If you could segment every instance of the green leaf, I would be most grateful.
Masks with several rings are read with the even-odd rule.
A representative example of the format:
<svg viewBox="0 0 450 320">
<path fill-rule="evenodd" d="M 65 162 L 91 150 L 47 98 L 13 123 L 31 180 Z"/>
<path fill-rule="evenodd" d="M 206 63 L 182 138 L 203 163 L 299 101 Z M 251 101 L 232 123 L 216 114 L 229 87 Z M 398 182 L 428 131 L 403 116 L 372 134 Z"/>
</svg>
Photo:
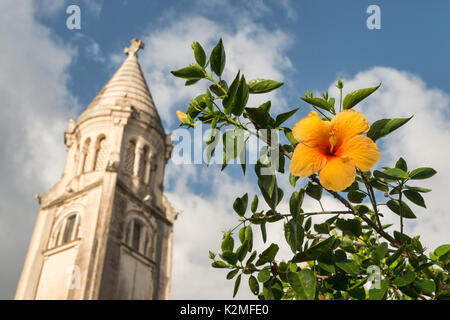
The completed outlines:
<svg viewBox="0 0 450 320">
<path fill-rule="evenodd" d="M 246 193 L 243 198 L 236 198 L 233 204 L 233 208 L 240 217 L 244 216 L 246 211 L 247 205 L 247 198 L 244 199 L 244 197 L 249 197 L 248 196 Z"/>
<path fill-rule="evenodd" d="M 433 168 L 424 167 L 413 170 L 409 175 L 409 178 L 413 180 L 425 179 L 429 178 L 433 176 L 437 173 Z"/>
<path fill-rule="evenodd" d="M 268 269 L 263 269 L 259 271 L 258 276 L 257 276 L 259 281 L 262 283 L 266 282 L 270 279 L 271 275 L 270 274 L 270 270 Z"/>
<path fill-rule="evenodd" d="M 215 260 L 216 254 L 214 252 L 210 251 L 209 252 L 209 258 L 213 260 L 214 258 Z"/>
<path fill-rule="evenodd" d="M 403 276 L 399 276 L 394 279 L 392 283 L 400 287 L 408 285 L 412 283 L 415 279 L 415 273 L 410 270 L 407 270 L 404 274 Z"/>
<path fill-rule="evenodd" d="M 241 273 L 236 279 L 234 287 L 233 295 L 233 299 L 235 297 L 239 289 L 240 284 L 241 280 Z"/>
<path fill-rule="evenodd" d="M 400 205 L 399 201 L 395 199 L 390 199 L 386 204 L 390 210 L 400 216 Z M 409 207 L 405 202 L 402 202 L 402 207 L 401 205 L 402 210 L 402 214 L 403 218 L 411 219 L 415 219 L 416 217 L 412 211 Z"/>
<path fill-rule="evenodd" d="M 362 234 L 362 228 L 361 221 L 357 219 L 347 219 L 349 220 L 343 219 L 337 219 L 336 224 L 336 225 L 339 229 L 343 231 L 343 233 L 351 236 L 358 237 Z"/>
<path fill-rule="evenodd" d="M 296 220 L 292 219 L 288 221 L 288 222 L 284 224 L 284 228 L 285 238 L 290 247 L 292 252 L 296 254 L 297 248 L 297 225 Z"/>
<path fill-rule="evenodd" d="M 401 118 L 387 119 L 383 119 L 379 120 L 372 124 L 368 133 L 366 135 L 374 141 L 375 141 L 385 136 L 407 123 L 412 117 L 412 116 L 409 118 Z"/>
<path fill-rule="evenodd" d="M 317 243 L 309 248 L 305 251 L 297 254 L 293 257 L 292 262 L 296 263 L 301 262 L 320 259 L 327 258 L 331 255 L 331 251 L 334 243 L 336 239 L 332 236 L 322 241 Z M 305 230 L 309 230 L 305 226 Z M 308 224 L 308 222 L 309 218 L 306 220 Z"/>
<path fill-rule="evenodd" d="M 298 176 L 295 176 L 290 173 L 289 177 L 289 181 L 292 187 L 294 188 L 296 187 L 296 183 L 299 178 Z"/>
<path fill-rule="evenodd" d="M 405 160 L 401 157 L 400 157 L 398 161 L 396 163 L 395 167 L 400 169 L 404 171 L 405 172 L 409 171 L 408 170 L 407 164 Z"/>
<path fill-rule="evenodd" d="M 211 70 L 220 77 L 221 76 L 225 66 L 226 60 L 226 56 L 222 40 L 222 38 L 220 38 L 217 44 L 213 49 L 210 58 Z"/>
<path fill-rule="evenodd" d="M 224 112 L 229 115 L 231 114 L 232 106 L 235 99 L 239 87 L 240 79 L 240 72 L 239 70 L 231 85 L 228 91 L 227 95 L 223 100 L 222 102 L 224 107 Z"/>
<path fill-rule="evenodd" d="M 278 82 L 273 80 L 261 79 L 257 78 L 259 79 L 253 79 L 248 82 L 249 92 L 252 94 L 258 94 L 265 93 L 269 92 L 278 88 L 284 84 L 283 82 Z"/>
<path fill-rule="evenodd" d="M 426 208 L 426 205 L 423 197 L 418 192 L 410 190 L 404 190 L 403 193 L 407 199 L 419 206 Z"/>
<path fill-rule="evenodd" d="M 423 193 L 427 193 L 433 190 L 425 188 L 417 187 L 413 187 L 406 185 L 404 186 L 409 190 L 410 190 Z"/>
<path fill-rule="evenodd" d="M 245 231 L 246 227 L 245 226 L 241 228 L 239 232 L 239 238 L 241 243 L 244 243 L 245 239 Z"/>
<path fill-rule="evenodd" d="M 267 101 L 261 105 L 257 108 L 245 108 L 247 115 L 257 129 L 264 128 L 268 128 L 268 126 L 274 127 L 273 125 L 275 121 L 270 115 L 269 113 L 271 108 L 271 101 Z"/>
<path fill-rule="evenodd" d="M 279 249 L 279 246 L 276 244 L 272 243 L 269 247 L 260 254 L 259 257 L 258 261 L 256 262 L 256 266 L 259 266 L 269 262 L 269 263 L 272 262 L 276 255 Z"/>
<path fill-rule="evenodd" d="M 259 284 L 256 278 L 253 275 L 249 277 L 249 286 L 251 291 L 254 295 L 258 295 L 259 293 Z"/>
<path fill-rule="evenodd" d="M 364 192 L 360 191 L 352 191 L 348 193 L 348 200 L 353 203 L 359 203 L 363 202 L 363 201 L 366 196 L 366 195 Z"/>
<path fill-rule="evenodd" d="M 201 79 L 187 79 L 185 83 L 185 86 L 190 86 L 195 84 Z"/>
<path fill-rule="evenodd" d="M 400 257 L 404 250 L 406 246 L 406 244 L 404 244 L 391 255 L 386 259 L 386 263 L 387 265 L 391 265 L 394 262 Z"/>
<path fill-rule="evenodd" d="M 246 239 L 241 246 L 237 249 L 236 254 L 238 258 L 239 261 L 243 261 L 249 250 L 248 251 L 249 245 L 249 243 Z"/>
<path fill-rule="evenodd" d="M 308 183 L 307 187 L 306 188 L 306 194 L 307 194 L 318 201 L 320 201 L 322 195 L 323 187 L 317 184 Z"/>
<path fill-rule="evenodd" d="M 302 193 L 297 192 L 293 192 L 290 199 L 289 204 L 290 212 L 293 216 L 294 215 L 300 212 L 303 199 L 302 194 Z"/>
<path fill-rule="evenodd" d="M 436 287 L 434 281 L 426 279 L 422 279 L 424 280 L 418 280 L 414 281 L 414 283 L 423 293 L 427 294 L 431 294 L 435 292 L 436 291 Z"/>
<path fill-rule="evenodd" d="M 303 97 L 301 99 L 306 102 L 321 109 L 323 109 L 327 111 L 329 111 L 331 110 L 333 106 L 327 101 L 321 98 Z"/>
<path fill-rule="evenodd" d="M 355 261 L 351 260 L 346 260 L 342 261 L 339 261 L 335 263 L 337 267 L 338 267 L 345 272 L 351 275 L 356 275 L 358 274 L 360 270 L 358 265 L 357 265 Z"/>
<path fill-rule="evenodd" d="M 253 234 L 251 226 L 250 225 L 245 228 L 245 241 L 248 241 L 248 251 L 251 252 L 253 247 Z"/>
<path fill-rule="evenodd" d="M 211 265 L 213 266 L 211 267 L 218 268 L 228 268 L 228 266 L 225 262 L 221 261 L 214 261 Z"/>
<path fill-rule="evenodd" d="M 387 169 L 382 172 L 378 171 L 379 170 L 374 171 L 374 176 L 380 178 L 396 180 L 399 179 L 406 179 L 408 178 L 408 174 L 404 171 L 398 168 L 390 168 L 388 169 Z"/>
<path fill-rule="evenodd" d="M 388 251 L 388 245 L 386 242 L 382 242 L 373 252 L 373 256 L 377 262 L 381 262 L 381 261 L 386 255 Z"/>
<path fill-rule="evenodd" d="M 280 125 L 286 121 L 296 113 L 299 109 L 300 108 L 295 108 L 297 109 L 294 109 L 285 113 L 284 113 L 277 115 L 275 122 L 275 127 L 279 127 Z"/>
<path fill-rule="evenodd" d="M 194 41 L 191 46 L 194 51 L 194 56 L 196 61 L 200 66 L 204 67 L 206 63 L 206 55 L 204 50 L 200 44 L 198 42 Z"/>
<path fill-rule="evenodd" d="M 380 281 L 380 287 L 379 289 L 375 288 L 371 288 L 369 291 L 369 295 L 368 299 L 371 300 L 382 300 L 385 296 L 388 289 L 389 283 L 390 282 L 386 279 L 384 279 Z"/>
<path fill-rule="evenodd" d="M 219 87 L 218 85 L 214 84 L 209 87 L 209 88 L 214 94 L 218 96 L 222 96 L 226 94 L 228 92 L 223 90 L 228 90 L 228 86 L 226 81 L 225 80 L 221 80 L 217 83 L 221 86 Z"/>
<path fill-rule="evenodd" d="M 227 262 L 232 265 L 235 265 L 238 259 L 237 255 L 233 252 L 229 251 L 224 251 L 221 255 L 222 258 Z"/>
<path fill-rule="evenodd" d="M 251 210 L 253 213 L 257 213 L 256 212 L 258 206 L 258 202 L 259 200 L 257 195 L 255 195 L 251 204 Z"/>
<path fill-rule="evenodd" d="M 192 64 L 187 67 L 178 70 L 172 71 L 171 72 L 174 76 L 185 79 L 200 79 L 205 78 L 205 73 L 202 67 L 197 64 Z"/>
<path fill-rule="evenodd" d="M 257 253 L 256 249 L 255 252 L 254 250 L 248 259 L 246 263 L 246 265 L 247 265 L 251 264 L 256 257 Z"/>
<path fill-rule="evenodd" d="M 221 247 L 222 251 L 233 251 L 234 245 L 234 240 L 232 236 L 231 236 L 229 232 L 227 233 L 226 233 L 222 241 Z"/>
<path fill-rule="evenodd" d="M 262 236 L 264 244 L 267 240 L 266 224 L 265 222 L 260 225 L 261 231 Z"/>
<path fill-rule="evenodd" d="M 325 263 L 323 262 L 318 262 L 319 267 L 323 269 L 325 271 L 332 274 L 336 273 L 336 271 L 334 265 Z"/>
<path fill-rule="evenodd" d="M 231 111 L 234 115 L 239 116 L 242 114 L 247 103 L 249 96 L 249 89 L 245 79 L 244 75 L 242 75 L 236 94 L 231 107 Z"/>
<path fill-rule="evenodd" d="M 344 110 L 353 108 L 354 106 L 367 97 L 377 90 L 381 85 L 381 82 L 378 86 L 374 87 L 357 90 L 350 93 L 346 95 L 343 101 L 343 108 Z"/>
<path fill-rule="evenodd" d="M 239 271 L 239 269 L 235 269 L 231 271 L 227 274 L 226 278 L 227 280 L 231 280 Z"/>
<path fill-rule="evenodd" d="M 326 222 L 318 224 L 316 224 L 314 225 L 314 229 L 317 233 L 322 234 L 329 234 L 330 230 L 330 224 Z"/>
<path fill-rule="evenodd" d="M 445 255 L 449 250 L 450 252 L 450 244 L 444 244 L 446 245 L 442 245 L 435 249 L 434 254 L 437 258 L 438 257 Z"/>
<path fill-rule="evenodd" d="M 313 271 L 309 269 L 305 269 L 298 272 L 288 272 L 288 281 L 299 298 L 303 300 L 315 300 L 316 285 L 316 281 L 315 276 Z"/>
</svg>

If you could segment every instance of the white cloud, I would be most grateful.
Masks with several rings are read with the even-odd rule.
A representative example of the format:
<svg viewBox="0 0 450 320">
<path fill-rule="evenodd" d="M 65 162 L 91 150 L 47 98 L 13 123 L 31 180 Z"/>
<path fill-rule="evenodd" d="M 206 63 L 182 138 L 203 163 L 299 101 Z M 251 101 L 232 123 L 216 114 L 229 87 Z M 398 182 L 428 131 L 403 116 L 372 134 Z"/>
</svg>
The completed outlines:
<svg viewBox="0 0 450 320">
<path fill-rule="evenodd" d="M 345 92 L 376 85 L 381 82 L 382 86 L 379 90 L 364 101 L 357 109 L 363 112 L 367 116 L 370 123 L 382 118 L 389 118 L 414 116 L 407 124 L 383 139 L 379 140 L 378 145 L 382 147 L 382 157 L 378 167 L 386 165 L 392 167 L 400 156 L 405 158 L 409 166 L 409 170 L 419 167 L 434 167 L 438 172 L 432 179 L 412 181 L 411 185 L 430 187 L 433 191 L 424 195 L 428 209 L 424 209 L 410 204 L 419 219 L 407 221 L 405 232 L 411 235 L 421 235 L 421 239 L 431 250 L 443 243 L 450 243 L 448 228 L 450 224 L 450 216 L 447 209 L 446 200 L 450 186 L 450 150 L 447 146 L 450 129 L 448 122 L 450 118 L 450 96 L 441 90 L 427 87 L 426 83 L 417 76 L 407 72 L 385 67 L 376 67 L 359 73 L 352 78 L 344 79 L 344 86 Z M 388 221 L 398 223 L 398 217 L 383 206 Z M 337 97 L 338 93 L 333 83 L 328 91 Z"/>
<path fill-rule="evenodd" d="M 221 36 L 222 36 L 227 55 L 226 71 L 224 73 L 224 78 L 231 82 L 238 70 L 245 73 L 247 80 L 258 77 L 281 81 L 285 79 L 283 72 L 292 67 L 291 63 L 285 52 L 291 43 L 289 36 L 280 30 L 270 30 L 249 20 L 238 21 L 240 30 L 235 30 L 200 16 L 189 16 L 180 20 L 176 20 L 171 24 L 150 32 L 142 37 L 147 49 L 141 52 L 141 62 L 159 111 L 164 121 L 169 125 L 173 125 L 175 120 L 174 114 L 177 109 L 185 110 L 190 98 L 194 97 L 194 93 L 200 94 L 204 92 L 204 87 L 199 88 L 185 87 L 183 81 L 172 76 L 169 71 L 184 67 L 194 61 L 191 45 L 192 41 L 199 41 L 208 54 Z M 275 109 L 281 110 L 284 105 L 284 99 L 275 93 L 265 95 L 253 95 L 248 104 L 256 106 L 270 99 L 274 100 Z"/>
<path fill-rule="evenodd" d="M 0 174 L 2 181 L 0 188 L 0 255 L 7 258 L 8 264 L 2 264 L 0 271 L 0 298 L 11 298 L 14 293 L 38 211 L 38 206 L 33 194 L 44 192 L 57 181 L 62 172 L 65 156 L 65 149 L 62 136 L 69 117 L 68 107 L 74 107 L 76 102 L 66 88 L 67 75 L 66 70 L 70 63 L 72 51 L 55 42 L 50 31 L 33 19 L 36 12 L 32 1 L 1 1 L 0 12 L 8 12 L 0 21 L 0 41 L 8 45 L 2 47 L 0 63 L 0 99 L 2 103 L 2 115 L 0 119 L 0 147 L 2 151 L 0 158 Z"/>
</svg>

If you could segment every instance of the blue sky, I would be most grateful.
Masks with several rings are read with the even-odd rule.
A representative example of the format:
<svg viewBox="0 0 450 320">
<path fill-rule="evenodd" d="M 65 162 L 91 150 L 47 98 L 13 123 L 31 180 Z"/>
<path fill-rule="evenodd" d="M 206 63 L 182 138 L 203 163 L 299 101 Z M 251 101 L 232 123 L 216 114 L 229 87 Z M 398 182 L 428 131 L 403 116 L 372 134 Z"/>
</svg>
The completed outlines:
<svg viewBox="0 0 450 320">
<path fill-rule="evenodd" d="M 409 124 L 379 144 L 383 159 L 379 165 L 391 164 L 404 155 L 411 167 L 430 166 L 440 172 L 423 187 L 431 187 L 434 191 L 426 196 L 428 210 L 416 209 L 418 219 L 407 224 L 409 234 L 422 234 L 424 243 L 431 248 L 450 240 L 447 231 L 450 224 L 444 201 L 450 187 L 450 150 L 448 144 L 450 111 L 450 41 L 448 37 L 450 2 L 445 0 L 423 1 L 331 1 L 256 0 L 238 1 L 200 0 L 158 1 L 117 0 L 103 1 L 3 0 L 0 5 L 0 41 L 7 44 L 0 53 L 0 97 L 1 101 L 0 134 L 8 139 L 1 140 L 0 171 L 0 255 L 9 259 L 0 266 L 0 299 L 13 297 L 39 207 L 32 196 L 44 192 L 60 178 L 66 156 L 61 137 L 69 119 L 77 117 L 107 81 L 124 59 L 123 50 L 135 36 L 147 44 L 139 56 L 146 78 L 167 132 L 177 129 L 176 110 L 186 108 L 190 99 L 203 91 L 202 86 L 185 88 L 182 81 L 171 76 L 169 72 L 193 62 L 191 41 L 200 41 L 208 52 L 221 36 L 228 54 L 225 78 L 231 79 L 240 68 L 248 79 L 262 77 L 286 82 L 282 88 L 267 97 L 272 99 L 275 111 L 282 112 L 301 105 L 301 110 L 288 123 L 289 127 L 311 110 L 298 99 L 307 90 L 319 93 L 326 90 L 336 96 L 334 84 L 339 76 L 345 80 L 344 92 L 383 83 L 382 87 L 359 107 L 371 122 L 381 118 L 416 116 Z M 231 166 L 221 173 L 217 166 L 174 165 L 171 161 L 166 170 L 166 194 L 176 209 L 182 212 L 175 225 L 173 282 L 172 293 L 173 298 L 230 298 L 233 284 L 225 279 L 225 273 L 210 268 L 207 251 L 219 247 L 221 231 L 234 225 L 236 220 L 231 208 L 233 199 L 249 191 L 251 198 L 256 191 L 252 171 L 242 180 L 239 167 Z M 81 10 L 81 30 L 68 30 L 66 9 L 69 4 L 78 4 Z M 381 30 L 369 30 L 366 26 L 367 6 L 377 4 L 381 10 Z M 284 242 L 280 226 L 274 225 L 267 241 Z M 325 197 L 323 203 L 329 210 L 338 207 L 333 199 Z M 254 298 L 247 288 L 243 288 L 237 298 Z M 317 210 L 317 203 L 305 202 L 306 209 Z M 253 97 L 250 103 L 256 104 L 265 101 L 265 97 Z M 397 223 L 389 214 L 386 222 Z M 289 188 L 287 181 L 280 179 L 283 186 Z M 287 208 L 284 201 L 280 209 Z"/>
</svg>

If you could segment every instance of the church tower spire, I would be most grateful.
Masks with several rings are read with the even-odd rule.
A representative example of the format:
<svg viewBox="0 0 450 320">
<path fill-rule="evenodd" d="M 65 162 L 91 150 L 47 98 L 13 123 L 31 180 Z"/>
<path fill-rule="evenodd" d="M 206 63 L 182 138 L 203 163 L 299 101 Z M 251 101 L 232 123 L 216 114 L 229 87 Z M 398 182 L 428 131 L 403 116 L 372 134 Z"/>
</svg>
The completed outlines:
<svg viewBox="0 0 450 320">
<path fill-rule="evenodd" d="M 168 299 L 170 294 L 171 265 L 173 226 L 176 215 L 163 193 L 164 168 L 171 154 L 172 148 L 170 136 L 166 135 L 138 60 L 137 52 L 145 47 L 141 40 L 133 39 L 130 47 L 125 49 L 127 57 L 119 68 L 79 117 L 77 121 L 70 120 L 64 136 L 67 149 L 66 165 L 61 180 L 40 197 L 40 209 L 16 294 L 16 299 Z"/>
</svg>

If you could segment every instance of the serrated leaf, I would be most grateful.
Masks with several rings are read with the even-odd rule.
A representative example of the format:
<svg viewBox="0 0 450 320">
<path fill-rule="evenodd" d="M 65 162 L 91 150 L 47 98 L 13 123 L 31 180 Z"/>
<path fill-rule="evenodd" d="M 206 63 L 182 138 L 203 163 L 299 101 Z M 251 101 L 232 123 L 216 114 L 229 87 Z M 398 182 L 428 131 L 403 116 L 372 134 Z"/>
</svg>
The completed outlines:
<svg viewBox="0 0 450 320">
<path fill-rule="evenodd" d="M 343 101 L 343 108 L 344 110 L 353 108 L 354 106 L 367 97 L 377 90 L 381 85 L 381 82 L 378 86 L 374 87 L 356 90 L 346 95 Z"/>
</svg>

